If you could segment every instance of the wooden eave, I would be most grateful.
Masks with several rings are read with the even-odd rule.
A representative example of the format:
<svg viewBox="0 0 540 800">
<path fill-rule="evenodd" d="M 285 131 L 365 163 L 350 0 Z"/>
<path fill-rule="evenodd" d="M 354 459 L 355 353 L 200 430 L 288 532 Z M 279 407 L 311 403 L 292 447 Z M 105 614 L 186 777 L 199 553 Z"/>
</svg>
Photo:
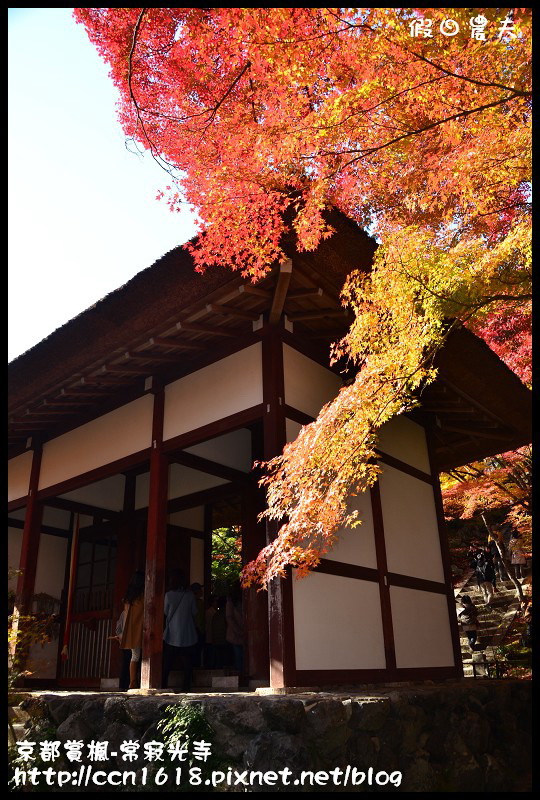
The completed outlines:
<svg viewBox="0 0 540 800">
<path fill-rule="evenodd" d="M 266 277 L 254 285 L 239 274 L 214 267 L 202 275 L 195 272 L 190 254 L 182 247 L 176 248 L 124 285 L 69 322 L 9 365 L 8 442 L 10 458 L 24 451 L 29 440 L 44 442 L 143 395 L 151 377 L 153 387 L 173 381 L 260 339 L 261 328 L 293 321 L 295 342 L 313 358 L 328 366 L 329 344 L 346 333 L 351 318 L 340 302 L 340 291 L 346 275 L 355 268 L 369 269 L 376 246 L 373 240 L 341 214 L 333 213 L 328 218 L 337 232 L 314 252 L 297 253 L 291 240 L 284 243 L 291 269 L 275 263 Z M 530 441 L 530 392 L 481 340 L 464 330 L 454 333 L 439 356 L 440 379 L 422 394 L 423 407 L 433 423 L 435 467 L 440 470 L 514 448 Z"/>
<path fill-rule="evenodd" d="M 532 394 L 519 379 L 497 356 L 484 341 L 462 326 L 451 334 L 446 345 L 439 351 L 436 361 L 440 377 L 421 394 L 422 410 L 429 415 L 433 434 L 433 452 L 434 466 L 437 471 L 444 471 L 477 460 L 512 450 L 530 443 L 532 439 Z"/>
</svg>

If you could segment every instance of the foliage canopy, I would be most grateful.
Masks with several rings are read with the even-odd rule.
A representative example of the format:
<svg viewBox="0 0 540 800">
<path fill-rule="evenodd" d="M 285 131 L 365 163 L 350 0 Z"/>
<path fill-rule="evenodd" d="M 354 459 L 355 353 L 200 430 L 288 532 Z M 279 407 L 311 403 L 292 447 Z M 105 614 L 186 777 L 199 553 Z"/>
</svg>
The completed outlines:
<svg viewBox="0 0 540 800">
<path fill-rule="evenodd" d="M 267 465 L 268 517 L 281 523 L 277 537 L 244 572 L 246 581 L 263 583 L 292 565 L 305 574 L 332 545 L 341 526 L 354 523 L 346 498 L 375 482 L 374 448 L 378 426 L 414 405 L 423 386 L 434 379 L 433 357 L 454 325 L 483 326 L 501 310 L 516 317 L 530 297 L 531 9 L 486 9 L 474 17 L 470 9 L 226 8 L 75 9 L 76 17 L 111 68 L 111 76 L 120 93 L 119 116 L 126 135 L 152 152 L 171 176 L 164 193 L 173 210 L 188 202 L 199 212 L 201 236 L 189 246 L 199 270 L 220 263 L 258 280 L 283 253 L 279 242 L 289 229 L 295 233 L 299 250 L 311 250 L 332 233 L 323 212 L 333 206 L 376 234 L 380 244 L 370 275 L 357 271 L 349 276 L 342 296 L 356 314 L 348 335 L 334 347 L 332 358 L 347 357 L 358 369 L 357 376 L 284 451 Z M 445 18 L 458 26 L 455 35 L 444 32 Z"/>
</svg>

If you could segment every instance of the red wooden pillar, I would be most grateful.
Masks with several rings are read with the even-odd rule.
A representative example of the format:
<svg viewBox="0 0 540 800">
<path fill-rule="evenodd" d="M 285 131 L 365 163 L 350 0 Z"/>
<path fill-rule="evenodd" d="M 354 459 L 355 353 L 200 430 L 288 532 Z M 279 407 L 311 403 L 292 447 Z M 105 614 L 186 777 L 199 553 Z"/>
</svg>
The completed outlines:
<svg viewBox="0 0 540 800">
<path fill-rule="evenodd" d="M 37 446 L 33 452 L 32 464 L 29 482 L 28 500 L 26 508 L 19 566 L 21 573 L 18 578 L 15 608 L 15 615 L 25 614 L 31 611 L 32 598 L 34 593 L 43 509 L 43 505 L 39 503 L 37 498 L 42 451 L 41 446 Z"/>
<path fill-rule="evenodd" d="M 130 580 L 138 565 L 135 558 L 136 552 L 134 545 L 134 519 L 136 476 L 128 473 L 125 477 L 123 512 L 117 526 L 117 541 L 115 578 L 113 602 L 112 633 L 114 634 L 115 625 L 123 609 L 123 599 Z M 111 649 L 111 675 L 119 675 L 121 667 L 121 651 L 119 645 L 113 642 Z"/>
<path fill-rule="evenodd" d="M 205 607 L 205 611 L 208 606 L 209 599 L 211 594 L 211 575 L 212 553 L 212 534 L 213 508 L 211 504 L 204 505 L 204 539 L 203 562 L 203 574 L 204 592 L 203 592 Z"/>
<path fill-rule="evenodd" d="M 268 598 L 266 592 L 257 591 L 255 587 L 244 590 L 244 628 L 246 632 L 246 649 L 245 670 L 250 679 L 266 683 L 269 678 L 269 640 L 268 617 Z M 257 522 L 257 517 L 264 507 L 264 494 L 254 485 L 242 493 L 242 563 L 245 564 L 254 559 L 266 544 L 266 525 Z"/>
<path fill-rule="evenodd" d="M 168 487 L 168 461 L 163 449 L 164 388 L 159 388 L 154 393 L 154 400 L 150 465 L 150 479 L 146 555 L 146 572 L 144 606 L 143 640 L 141 674 L 141 688 L 160 688 L 162 679 L 163 622 L 167 503 Z"/>
<path fill-rule="evenodd" d="M 12 630 L 15 635 L 19 629 L 19 622 L 21 616 L 31 613 L 32 600 L 35 589 L 35 582 L 39 549 L 43 506 L 37 499 L 42 450 L 40 445 L 34 448 L 29 483 L 28 499 L 25 516 L 19 565 L 20 572 L 17 583 L 16 598 L 13 615 Z M 18 657 L 19 667 L 23 666 L 27 656 L 27 649 L 19 647 Z M 17 638 L 15 636 L 10 652 L 11 656 L 14 657 Z"/>
<path fill-rule="evenodd" d="M 281 327 L 269 326 L 264 333 L 262 341 L 263 392 L 264 415 L 263 419 L 264 435 L 264 459 L 268 460 L 281 453 L 286 442 L 285 397 L 284 386 L 283 347 L 281 335 Z M 272 688 L 281 688 L 292 684 L 295 667 L 292 587 L 290 574 L 287 579 L 275 578 L 269 583 L 268 592 L 269 645 L 270 665 L 270 684 Z M 275 537 L 277 532 L 276 524 L 267 522 L 266 535 L 268 543 Z"/>
<path fill-rule="evenodd" d="M 390 588 L 388 584 L 388 572 L 382 506 L 379 481 L 377 481 L 370 489 L 377 566 L 379 578 L 379 591 L 386 665 L 386 669 L 393 672 L 396 668 L 395 642 L 391 606 Z"/>
</svg>

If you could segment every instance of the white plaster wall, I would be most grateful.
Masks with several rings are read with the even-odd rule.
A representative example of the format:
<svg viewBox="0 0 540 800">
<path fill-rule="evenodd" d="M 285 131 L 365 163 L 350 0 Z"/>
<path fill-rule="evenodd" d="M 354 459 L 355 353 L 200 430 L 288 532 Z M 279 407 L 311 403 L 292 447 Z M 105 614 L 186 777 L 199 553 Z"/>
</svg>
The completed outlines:
<svg viewBox="0 0 540 800">
<path fill-rule="evenodd" d="M 261 344 L 257 343 L 195 372 L 181 378 L 165 387 L 164 440 L 198 428 L 240 411 L 262 403 L 262 375 Z"/>
<path fill-rule="evenodd" d="M 68 548 L 68 541 L 64 538 L 45 534 L 41 534 L 36 576 L 35 593 L 44 592 L 59 600 L 64 583 L 66 560 Z M 28 668 L 39 678 L 55 678 L 56 673 L 58 650 L 58 639 L 54 639 L 43 646 L 38 644 L 32 646 L 29 653 Z"/>
<path fill-rule="evenodd" d="M 188 509 L 172 513 L 168 517 L 168 521 L 172 524 L 189 528 L 193 530 L 204 531 L 204 506 L 198 506 Z"/>
<path fill-rule="evenodd" d="M 59 496 L 62 498 L 85 503 L 113 511 L 122 511 L 124 501 L 125 475 L 118 474 L 82 487 Z"/>
<path fill-rule="evenodd" d="M 35 593 L 44 592 L 59 600 L 64 583 L 67 550 L 68 544 L 67 539 L 59 536 L 54 536 L 46 534 L 41 534 L 36 576 Z"/>
<path fill-rule="evenodd" d="M 454 660 L 447 601 L 446 596 L 414 589 L 390 586 L 390 594 L 396 657 L 396 667 L 401 668 L 454 666 Z"/>
<path fill-rule="evenodd" d="M 240 470 L 247 473 L 251 470 L 253 463 L 251 453 L 251 432 L 247 429 L 243 428 L 236 431 L 213 438 L 192 447 L 186 448 L 186 452 L 195 454 L 214 462 Z"/>
<path fill-rule="evenodd" d="M 48 442 L 44 444 L 40 475 L 39 488 L 42 489 L 150 447 L 152 422 L 153 395 L 146 395 L 140 398 Z"/>
<path fill-rule="evenodd" d="M 40 538 L 34 593 L 46 593 L 59 600 L 64 582 L 64 574 L 67 549 L 67 538 L 41 533 Z M 8 532 L 8 566 L 19 570 L 23 530 L 9 527 Z M 15 589 L 17 578 L 9 580 L 10 587 Z"/>
<path fill-rule="evenodd" d="M 135 509 L 147 508 L 149 504 L 149 490 L 150 480 L 149 482 L 150 472 L 144 473 L 136 476 L 135 495 Z"/>
<path fill-rule="evenodd" d="M 42 524 L 58 528 L 65 530 L 69 530 L 70 520 L 70 512 L 65 510 L 49 507 L 45 507 L 43 511 Z"/>
<path fill-rule="evenodd" d="M 377 567 L 371 498 L 369 491 L 349 499 L 348 505 L 349 509 L 358 511 L 358 518 L 362 520 L 362 524 L 358 527 L 352 528 L 341 528 L 338 534 L 338 542 L 324 558 L 377 569 Z"/>
<path fill-rule="evenodd" d="M 224 484 L 229 483 L 226 479 L 221 478 L 190 468 L 176 464 L 171 464 L 169 471 L 169 499 L 180 497 Z"/>
<path fill-rule="evenodd" d="M 402 415 L 392 418 L 379 429 L 379 447 L 381 451 L 398 459 L 426 473 L 431 474 L 425 431 L 423 427 Z"/>
<path fill-rule="evenodd" d="M 287 442 L 294 441 L 297 437 L 302 427 L 301 424 L 286 417 L 286 436 Z"/>
<path fill-rule="evenodd" d="M 285 403 L 294 408 L 310 415 L 316 417 L 324 404 L 336 397 L 342 382 L 339 376 L 284 343 L 283 349 L 285 392 Z"/>
<path fill-rule="evenodd" d="M 319 573 L 313 573 L 306 578 L 293 581 L 293 595 L 296 665 L 296 669 L 357 669 L 382 668 L 386 667 L 378 583 Z"/>
<path fill-rule="evenodd" d="M 54 639 L 44 644 L 34 644 L 29 649 L 29 653 L 26 667 L 31 672 L 34 677 L 42 679 L 54 679 L 56 675 L 59 642 L 58 639 Z"/>
<path fill-rule="evenodd" d="M 388 571 L 444 583 L 444 576 L 433 488 L 430 484 L 381 463 L 383 473 L 379 477 Z"/>
<path fill-rule="evenodd" d="M 204 586 L 204 540 L 195 537 L 191 537 L 190 578 L 190 584 L 197 582 Z M 208 595 L 208 588 L 205 587 L 207 597 Z"/>
<path fill-rule="evenodd" d="M 68 539 L 41 533 L 34 594 L 45 593 L 59 600 L 61 596 L 64 580 Z M 31 646 L 27 663 L 27 667 L 37 678 L 54 678 L 56 673 L 58 638 L 42 646 L 37 644 Z M 19 567 L 22 538 L 22 530 L 8 528 L 8 562 L 10 566 Z M 9 582 L 11 588 L 16 589 L 17 577 Z"/>
<path fill-rule="evenodd" d="M 14 500 L 24 497 L 28 494 L 33 452 L 28 451 L 8 460 L 8 502 Z"/>
<path fill-rule="evenodd" d="M 216 477 L 206 473 L 176 464 L 171 464 L 169 468 L 168 487 L 168 499 L 172 499 L 227 483 L 226 479 Z M 135 509 L 148 507 L 149 497 L 150 473 L 145 473 L 137 477 L 136 486 Z"/>
</svg>

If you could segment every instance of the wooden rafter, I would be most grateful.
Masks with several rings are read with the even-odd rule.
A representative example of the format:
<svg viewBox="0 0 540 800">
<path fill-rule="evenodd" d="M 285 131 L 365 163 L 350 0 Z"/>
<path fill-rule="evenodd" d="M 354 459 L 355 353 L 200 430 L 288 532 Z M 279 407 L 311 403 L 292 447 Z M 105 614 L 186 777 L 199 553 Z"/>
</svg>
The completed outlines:
<svg viewBox="0 0 540 800">
<path fill-rule="evenodd" d="M 89 404 L 93 401 L 87 397 L 83 397 L 78 400 L 74 397 L 70 400 L 62 400 L 58 399 L 43 401 L 43 407 L 52 408 L 64 409 L 67 407 L 71 407 L 79 409 Z"/>
<path fill-rule="evenodd" d="M 17 415 L 13 417 L 13 419 L 19 421 L 37 417 L 38 419 L 43 418 L 50 414 L 62 413 L 68 415 L 77 415 L 78 412 L 74 410 L 56 410 L 48 407 L 40 406 L 34 410 L 28 409 L 24 415 Z"/>
<path fill-rule="evenodd" d="M 158 336 L 150 339 L 150 343 L 157 347 L 187 350 L 202 350 L 205 348 L 201 345 L 193 342 L 184 341 L 171 337 L 166 337 Z"/>
<path fill-rule="evenodd" d="M 148 367 L 141 366 L 139 367 L 133 365 L 125 364 L 115 364 L 106 364 L 106 373 L 112 372 L 113 373 L 124 373 L 128 375 L 132 375 L 136 376 L 148 374 Z"/>
<path fill-rule="evenodd" d="M 190 332 L 222 336 L 232 338 L 236 338 L 239 334 L 238 330 L 226 328 L 221 326 L 210 326 L 197 323 L 187 322 L 179 322 L 176 326 L 178 330 L 184 330 Z M 160 337 L 159 338 L 164 339 L 164 337 Z"/>
<path fill-rule="evenodd" d="M 325 293 L 321 287 L 311 287 L 309 288 L 304 288 L 290 289 L 287 294 L 287 300 L 300 299 L 307 297 L 321 296 Z"/>
<path fill-rule="evenodd" d="M 473 438 L 477 437 L 507 441 L 513 438 L 513 435 L 503 433 L 490 430 L 476 426 L 470 429 L 458 426 L 446 425 L 443 421 L 442 428 L 447 431 L 464 434 Z"/>
<path fill-rule="evenodd" d="M 270 291 L 257 286 L 253 286 L 252 284 L 244 284 L 238 287 L 238 293 L 244 293 L 259 297 L 269 301 L 272 297 L 272 293 Z"/>
<path fill-rule="evenodd" d="M 257 321 L 260 316 L 260 312 L 249 311 L 225 304 L 210 303 L 206 305 L 207 311 L 226 316 L 228 315 L 242 319 Z"/>
<path fill-rule="evenodd" d="M 169 364 L 178 363 L 178 355 L 159 353 L 141 351 L 136 353 L 130 352 L 129 357 L 134 360 L 148 361 Z"/>
<path fill-rule="evenodd" d="M 123 378 L 120 374 L 103 374 L 97 375 L 85 376 L 82 386 L 87 385 L 95 386 L 93 385 L 113 386 L 117 385 L 119 386 L 130 380 L 135 376 L 126 374 Z M 144 373 L 137 371 L 137 375 L 139 376 Z"/>
<path fill-rule="evenodd" d="M 51 419 L 39 420 L 32 419 L 34 420 L 28 420 L 28 422 L 22 421 L 12 421 L 8 423 L 9 427 L 13 429 L 17 428 L 21 432 L 25 430 L 32 430 L 47 425 L 51 423 Z"/>
<path fill-rule="evenodd" d="M 327 308 L 325 309 L 320 309 L 305 311 L 292 312 L 287 314 L 288 319 L 293 322 L 297 321 L 317 319 L 319 318 L 333 316 L 331 317 L 340 316 L 345 316 L 345 313 L 343 309 L 337 309 Z"/>
<path fill-rule="evenodd" d="M 464 415 L 474 416 L 478 416 L 478 411 L 469 407 L 454 405 L 455 406 L 448 405 L 432 404 L 428 402 L 422 404 L 422 408 L 426 411 L 435 413 L 439 413 L 447 415 L 459 415 L 460 417 Z"/>
</svg>

